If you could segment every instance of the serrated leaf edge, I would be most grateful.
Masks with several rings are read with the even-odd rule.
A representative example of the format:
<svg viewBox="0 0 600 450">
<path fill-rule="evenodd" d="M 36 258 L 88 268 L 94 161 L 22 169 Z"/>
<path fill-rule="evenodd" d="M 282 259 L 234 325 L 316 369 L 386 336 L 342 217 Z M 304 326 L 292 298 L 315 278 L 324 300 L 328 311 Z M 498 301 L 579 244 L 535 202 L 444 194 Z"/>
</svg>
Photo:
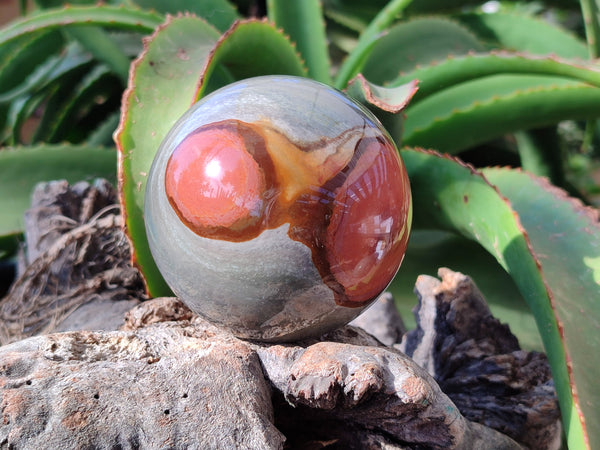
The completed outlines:
<svg viewBox="0 0 600 450">
<path fill-rule="evenodd" d="M 517 89 L 511 93 L 506 95 L 495 95 L 484 101 L 474 100 L 469 106 L 462 108 L 453 108 L 448 114 L 434 117 L 427 126 L 414 128 L 411 132 L 412 136 L 423 133 L 435 126 L 435 124 L 446 121 L 450 118 L 460 115 L 470 114 L 479 109 L 487 107 L 493 104 L 534 93 L 560 91 L 591 89 L 596 87 L 591 85 L 580 83 L 578 85 L 558 86 L 559 85 L 545 86 L 540 86 L 524 89 Z M 411 136 L 407 136 L 408 140 Z"/>
<path fill-rule="evenodd" d="M 282 28 L 276 26 L 276 25 L 265 17 L 260 19 L 255 18 L 245 19 L 239 19 L 234 22 L 228 30 L 221 34 L 219 38 L 208 55 L 197 84 L 194 97 L 197 99 L 201 96 L 204 85 L 209 75 L 208 70 L 220 48 L 229 37 L 234 34 L 239 27 L 242 26 L 254 24 L 263 24 L 271 26 L 272 29 L 280 34 L 290 44 L 302 65 L 302 68 L 305 74 L 307 73 L 306 63 L 302 56 L 298 51 L 296 45 L 284 31 Z"/>
<path fill-rule="evenodd" d="M 561 338 L 561 344 L 566 363 L 566 368 L 570 385 L 571 394 L 576 411 L 584 433 L 584 438 L 588 441 L 585 418 L 580 407 L 580 402 L 572 370 L 573 362 L 564 344 L 564 325 L 560 319 L 556 314 L 557 308 L 553 293 L 548 284 L 544 275 L 541 262 L 535 252 L 528 234 L 521 222 L 518 214 L 512 206 L 510 200 L 501 193 L 497 186 L 491 183 L 483 173 L 470 164 L 463 161 L 458 157 L 445 153 L 443 154 L 435 150 L 418 147 L 404 147 L 404 149 L 408 149 L 428 154 L 444 159 L 450 160 L 467 169 L 474 175 L 480 178 L 490 187 L 496 192 L 499 197 L 510 209 L 515 220 L 517 228 L 523 237 L 529 252 L 537 268 L 549 300 L 558 331 Z M 557 187 L 553 187 L 558 191 L 562 191 L 564 196 L 569 197 L 568 194 Z M 574 204 L 578 203 L 577 199 L 572 199 Z M 532 176 L 539 179 L 544 177 L 536 177 L 530 174 Z M 502 255 L 498 256 L 503 260 Z M 551 184 L 547 180 L 546 183 Z"/>
<path fill-rule="evenodd" d="M 371 104 L 384 111 L 392 113 L 398 113 L 404 110 L 407 106 L 412 98 L 418 90 L 418 80 L 413 80 L 408 83 L 410 86 L 410 92 L 403 102 L 396 104 L 389 103 L 381 99 L 373 94 L 372 84 L 366 80 L 366 78 L 360 73 L 353 77 L 349 82 L 344 92 L 357 82 L 360 86 L 360 88 L 365 95 L 365 99 Z M 382 89 L 393 89 L 395 88 L 379 87 Z"/>
</svg>

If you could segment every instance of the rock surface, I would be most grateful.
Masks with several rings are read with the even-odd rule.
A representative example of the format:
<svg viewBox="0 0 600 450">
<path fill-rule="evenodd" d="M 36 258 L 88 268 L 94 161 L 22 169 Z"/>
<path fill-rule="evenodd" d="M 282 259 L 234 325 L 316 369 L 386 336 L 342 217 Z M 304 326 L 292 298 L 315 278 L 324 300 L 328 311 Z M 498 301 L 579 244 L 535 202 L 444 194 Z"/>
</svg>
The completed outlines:
<svg viewBox="0 0 600 450">
<path fill-rule="evenodd" d="M 387 447 L 392 448 L 473 449 L 519 449 L 519 445 L 498 432 L 465 420 L 461 413 L 425 371 L 400 352 L 384 347 L 372 347 L 341 342 L 319 342 L 306 347 L 273 345 L 259 348 L 258 352 L 267 376 L 275 388 L 276 403 L 275 423 L 293 443 L 302 449 L 311 442 L 335 443 L 336 448 L 358 449 Z"/>
<path fill-rule="evenodd" d="M 396 343 L 400 343 L 406 331 L 403 321 L 395 305 L 393 295 L 388 292 L 384 292 L 377 300 L 355 319 L 350 324 L 350 325 L 362 328 L 381 342 L 386 345 L 390 346 Z"/>
</svg>

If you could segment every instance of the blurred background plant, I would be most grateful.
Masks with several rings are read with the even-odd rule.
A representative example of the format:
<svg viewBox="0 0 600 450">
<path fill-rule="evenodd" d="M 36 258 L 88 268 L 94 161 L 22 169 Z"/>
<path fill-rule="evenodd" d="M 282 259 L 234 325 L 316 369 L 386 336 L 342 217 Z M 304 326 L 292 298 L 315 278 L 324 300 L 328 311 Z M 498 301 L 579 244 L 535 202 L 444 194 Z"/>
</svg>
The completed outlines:
<svg viewBox="0 0 600 450">
<path fill-rule="evenodd" d="M 434 274 L 440 265 L 472 275 L 488 299 L 495 314 L 508 322 L 526 348 L 545 349 L 552 365 L 570 448 L 600 447 L 600 392 L 593 377 L 600 343 L 600 232 L 596 208 L 600 203 L 600 93 L 598 4 L 593 0 L 555 0 L 522 2 L 451 0 L 330 0 L 318 1 L 140 0 L 110 1 L 100 4 L 82 0 L 63 5 L 61 0 L 19 1 L 19 17 L 0 29 L 0 229 L 1 295 L 10 285 L 31 191 L 36 182 L 55 179 L 79 180 L 103 177 L 117 183 L 117 151 L 123 155 L 119 167 L 121 197 L 138 263 L 154 296 L 169 293 L 147 250 L 142 211 L 145 177 L 154 152 L 170 125 L 197 99 L 228 82 L 254 75 L 284 73 L 310 77 L 348 91 L 375 111 L 401 148 L 414 191 L 415 227 L 405 261 L 391 288 L 408 326 L 415 325 L 409 312 L 415 302 L 412 287 L 418 273 Z M 267 16 L 269 22 L 238 20 Z M 197 15 L 172 17 L 184 11 Z M 419 149 L 433 149 L 450 157 Z"/>
</svg>

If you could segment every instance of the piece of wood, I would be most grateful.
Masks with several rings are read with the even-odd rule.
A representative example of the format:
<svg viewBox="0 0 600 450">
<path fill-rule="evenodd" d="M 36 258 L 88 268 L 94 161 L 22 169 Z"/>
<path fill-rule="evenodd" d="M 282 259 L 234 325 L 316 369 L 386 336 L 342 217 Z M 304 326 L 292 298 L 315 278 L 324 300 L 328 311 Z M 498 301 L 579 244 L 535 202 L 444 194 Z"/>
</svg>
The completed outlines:
<svg viewBox="0 0 600 450">
<path fill-rule="evenodd" d="M 144 284 L 138 271 L 130 263 L 130 250 L 128 241 L 122 229 L 122 223 L 115 190 L 105 180 L 98 180 L 93 184 L 83 182 L 70 186 L 65 180 L 39 184 L 34 191 L 32 206 L 25 214 L 26 257 L 22 258 L 21 274 L 5 297 L 0 300 L 0 345 L 30 336 L 64 330 L 93 329 L 111 330 L 121 326 L 124 312 L 145 298 Z"/>
<path fill-rule="evenodd" d="M 430 277 L 418 277 L 417 329 L 407 334 L 399 345 L 403 324 L 388 293 L 359 319 L 318 339 L 285 345 L 245 342 L 197 317 L 176 298 L 146 300 L 140 275 L 129 263 L 129 246 L 121 229 L 122 219 L 113 205 L 114 193 L 105 184 L 68 186 L 62 182 L 40 186 L 28 218 L 29 259 L 23 274 L 0 304 L 0 342 L 19 341 L 0 347 L 0 446 L 11 448 L 279 448 L 493 449 L 556 448 L 560 435 L 557 404 L 546 359 L 542 354 L 522 351 L 508 328 L 492 317 L 483 298 L 469 278 L 442 268 L 440 281 Z M 82 330 L 50 334 L 53 330 Z M 399 350 L 404 349 L 418 364 Z"/>
<path fill-rule="evenodd" d="M 190 320 L 153 323 L 130 331 L 96 332 L 71 332 L 29 338 L 0 348 L 0 399 L 2 410 L 0 425 L 0 443 L 15 448 L 112 448 L 116 445 L 125 448 L 282 448 L 285 439 L 302 447 L 316 438 L 348 449 L 370 442 L 388 442 L 391 448 L 444 448 L 519 449 L 518 444 L 498 432 L 467 421 L 427 373 L 399 351 L 382 346 L 359 329 L 350 327 L 334 335 L 349 342 L 324 341 L 300 345 L 264 345 L 245 342 L 195 316 Z M 154 302 L 159 311 L 170 300 Z M 306 433 L 308 441 L 299 442 L 299 433 Z M 153 300 L 142 304 L 145 309 L 152 308 Z M 370 338 L 377 346 L 362 345 Z"/>
<path fill-rule="evenodd" d="M 418 277 L 415 289 L 419 302 L 415 312 L 418 327 L 405 335 L 400 349 L 404 351 L 431 374 L 460 410 L 465 417 L 500 431 L 531 448 L 555 449 L 560 447 L 561 439 L 560 416 L 549 365 L 543 353 L 523 351 L 508 326 L 499 322 L 491 313 L 480 291 L 468 276 L 443 268 L 438 271 L 441 280 L 423 275 Z"/>
<path fill-rule="evenodd" d="M 156 324 L 130 332 L 70 332 L 29 338 L 0 348 L 0 442 L 3 447 L 20 449 L 71 448 L 175 449 L 210 448 L 282 449 L 284 437 L 274 426 L 269 384 L 264 378 L 258 357 L 247 344 L 204 322 L 197 326 L 184 321 Z"/>
</svg>

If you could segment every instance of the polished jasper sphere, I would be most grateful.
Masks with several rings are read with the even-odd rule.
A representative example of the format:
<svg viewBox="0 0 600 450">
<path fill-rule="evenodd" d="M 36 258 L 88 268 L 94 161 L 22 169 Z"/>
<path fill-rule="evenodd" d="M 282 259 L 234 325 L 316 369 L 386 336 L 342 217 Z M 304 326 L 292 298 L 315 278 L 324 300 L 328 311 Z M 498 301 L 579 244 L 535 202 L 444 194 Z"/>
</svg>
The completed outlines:
<svg viewBox="0 0 600 450">
<path fill-rule="evenodd" d="M 318 335 L 348 323 L 383 292 L 398 270 L 407 246 L 412 211 L 409 181 L 396 147 L 377 119 L 368 111 L 337 90 L 307 79 L 283 76 L 258 77 L 231 84 L 203 98 L 179 120 L 162 143 L 149 173 L 145 207 L 147 235 L 154 258 L 168 285 L 194 312 L 244 338 L 278 341 L 299 339 Z"/>
</svg>

